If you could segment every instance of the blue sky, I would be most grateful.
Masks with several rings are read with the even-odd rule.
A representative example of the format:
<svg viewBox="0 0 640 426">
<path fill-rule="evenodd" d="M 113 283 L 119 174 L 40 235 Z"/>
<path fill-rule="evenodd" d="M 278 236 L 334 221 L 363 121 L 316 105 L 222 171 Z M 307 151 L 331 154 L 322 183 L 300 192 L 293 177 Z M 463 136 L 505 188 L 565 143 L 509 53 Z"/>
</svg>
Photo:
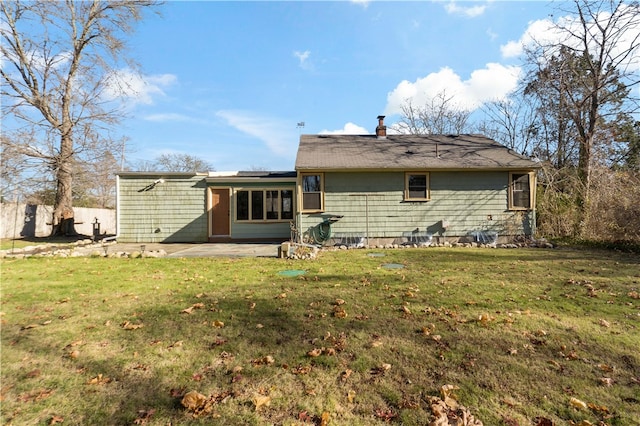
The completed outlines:
<svg viewBox="0 0 640 426">
<path fill-rule="evenodd" d="M 441 91 L 454 95 L 459 104 L 474 108 L 491 99 L 503 97 L 514 88 L 520 68 L 519 46 L 523 40 L 541 30 L 536 25 L 554 12 L 547 1 L 442 1 L 380 2 L 376 1 L 200 2 L 169 1 L 160 8 L 162 16 L 148 15 L 130 39 L 130 54 L 140 65 L 142 74 L 131 78 L 132 91 L 126 101 L 130 118 L 124 121 L 121 131 L 130 138 L 126 152 L 127 162 L 152 159 L 163 153 L 184 153 L 197 156 L 211 163 L 217 171 L 244 170 L 263 168 L 271 170 L 293 170 L 298 140 L 301 133 L 374 133 L 378 114 L 388 115 L 385 121 L 388 126 L 398 119 L 399 106 L 407 98 L 418 104 Z"/>
</svg>

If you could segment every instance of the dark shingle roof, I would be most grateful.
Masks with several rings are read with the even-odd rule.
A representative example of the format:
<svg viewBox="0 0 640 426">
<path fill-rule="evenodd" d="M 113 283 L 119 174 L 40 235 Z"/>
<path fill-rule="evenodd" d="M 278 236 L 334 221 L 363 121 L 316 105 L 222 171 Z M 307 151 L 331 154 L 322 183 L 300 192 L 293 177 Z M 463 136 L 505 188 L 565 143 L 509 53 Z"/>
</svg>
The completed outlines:
<svg viewBox="0 0 640 426">
<path fill-rule="evenodd" d="M 374 135 L 301 135 L 295 166 L 295 170 L 365 170 L 454 169 L 526 169 L 539 168 L 538 164 L 522 156 L 491 139 L 480 135 L 463 135 L 389 135 L 385 138 L 379 138 Z"/>
</svg>

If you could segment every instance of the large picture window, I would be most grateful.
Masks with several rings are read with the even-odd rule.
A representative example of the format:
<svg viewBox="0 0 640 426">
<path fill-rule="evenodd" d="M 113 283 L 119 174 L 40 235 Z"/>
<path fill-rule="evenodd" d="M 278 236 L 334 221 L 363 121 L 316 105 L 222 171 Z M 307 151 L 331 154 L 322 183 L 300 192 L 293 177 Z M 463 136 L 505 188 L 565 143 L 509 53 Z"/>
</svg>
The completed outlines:
<svg viewBox="0 0 640 426">
<path fill-rule="evenodd" d="M 256 189 L 254 190 L 240 190 L 236 191 L 236 221 L 276 221 L 289 220 L 293 219 L 293 214 L 294 210 L 293 203 L 293 189 L 282 190 L 278 189 Z"/>
<path fill-rule="evenodd" d="M 430 199 L 430 178 L 429 173 L 405 173 L 405 188 L 404 199 L 407 201 L 426 201 Z"/>
<path fill-rule="evenodd" d="M 302 174 L 302 209 L 305 211 L 323 211 L 323 174 Z"/>
<path fill-rule="evenodd" d="M 532 203 L 531 176 L 529 173 L 522 173 L 512 172 L 510 175 L 510 188 L 509 186 L 510 199 L 509 208 L 515 210 L 522 210 L 531 209 L 533 202 Z"/>
</svg>

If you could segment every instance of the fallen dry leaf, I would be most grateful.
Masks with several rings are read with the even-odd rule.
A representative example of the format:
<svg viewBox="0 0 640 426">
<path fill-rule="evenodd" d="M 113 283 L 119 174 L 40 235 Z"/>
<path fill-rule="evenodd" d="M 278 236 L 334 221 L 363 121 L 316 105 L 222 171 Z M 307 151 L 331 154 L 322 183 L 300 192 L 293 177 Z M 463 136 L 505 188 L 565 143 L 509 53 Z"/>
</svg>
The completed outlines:
<svg viewBox="0 0 640 426">
<path fill-rule="evenodd" d="M 272 355 L 268 355 L 261 358 L 258 358 L 251 361 L 251 362 L 254 366 L 263 365 L 269 365 L 274 364 L 275 360 Z"/>
<path fill-rule="evenodd" d="M 155 413 L 156 409 L 151 409 L 149 410 L 140 410 L 139 409 L 137 418 L 135 419 L 133 423 L 137 425 L 142 425 L 147 423 Z"/>
<path fill-rule="evenodd" d="M 87 382 L 88 384 L 97 385 L 103 385 L 108 383 L 111 382 L 111 379 L 107 377 L 100 373 L 97 377 L 92 378 Z"/>
<path fill-rule="evenodd" d="M 128 330 L 134 330 L 142 328 L 144 326 L 142 323 L 136 324 L 134 324 L 128 321 L 125 321 L 121 326 L 123 329 Z"/>
<path fill-rule="evenodd" d="M 483 325 L 485 325 L 494 320 L 495 318 L 488 314 L 484 313 L 485 314 L 481 314 L 478 318 L 478 322 L 479 322 Z"/>
<path fill-rule="evenodd" d="M 39 369 L 35 369 L 28 373 L 27 373 L 26 377 L 29 378 L 35 378 L 40 376 L 41 374 L 41 370 Z"/>
<path fill-rule="evenodd" d="M 63 423 L 64 422 L 64 418 L 60 416 L 54 414 L 50 420 L 49 425 L 55 425 L 59 423 Z"/>
<path fill-rule="evenodd" d="M 572 397 L 569 402 L 571 406 L 577 409 L 587 409 L 587 404 L 584 402 L 574 397 Z"/>
<path fill-rule="evenodd" d="M 441 393 L 446 401 L 436 397 L 431 397 L 429 400 L 432 413 L 434 419 L 428 424 L 431 426 L 448 426 L 452 425 L 461 426 L 483 426 L 483 423 L 478 419 L 476 419 L 470 411 L 456 401 L 452 396 L 452 391 L 459 388 L 451 385 L 444 385 L 441 389 Z M 448 422 L 451 419 L 453 423 Z"/>
<path fill-rule="evenodd" d="M 18 401 L 23 402 L 33 402 L 41 400 L 47 398 L 53 394 L 55 390 L 49 389 L 43 389 L 30 393 L 18 395 Z"/>
<path fill-rule="evenodd" d="M 384 421 L 385 422 L 390 422 L 397 417 L 397 414 L 392 411 L 394 410 L 388 409 L 389 410 L 380 409 L 376 409 L 374 413 L 375 417 Z"/>
<path fill-rule="evenodd" d="M 598 364 L 598 367 L 601 371 L 606 372 L 613 372 L 613 367 L 610 366 L 606 364 Z"/>
<path fill-rule="evenodd" d="M 596 404 L 590 403 L 587 404 L 588 408 L 597 413 L 608 414 L 610 413 L 609 409 L 605 406 L 600 406 Z"/>
<path fill-rule="evenodd" d="M 36 328 L 40 326 L 39 324 L 31 324 L 24 326 L 20 329 L 22 330 L 26 330 Z"/>
<path fill-rule="evenodd" d="M 213 327 L 219 328 L 223 328 L 224 326 L 224 322 L 217 320 L 215 320 L 212 324 Z"/>
<path fill-rule="evenodd" d="M 312 357 L 317 357 L 321 355 L 322 353 L 322 349 L 318 348 L 314 348 L 314 349 L 307 352 L 307 356 Z"/>
<path fill-rule="evenodd" d="M 441 386 L 441 393 L 442 399 L 446 405 L 454 409 L 456 409 L 458 405 L 457 398 L 453 391 L 459 389 L 459 387 L 452 385 L 446 385 Z"/>
<path fill-rule="evenodd" d="M 196 391 L 190 391 L 182 397 L 181 403 L 187 410 L 195 411 L 203 406 L 206 402 L 207 398 L 203 395 Z"/>
<path fill-rule="evenodd" d="M 353 371 L 354 370 L 349 369 L 347 369 L 341 373 L 340 377 L 343 382 L 345 381 L 352 375 Z"/>
<path fill-rule="evenodd" d="M 599 321 L 599 325 L 603 327 L 608 328 L 611 326 L 610 322 L 607 321 L 603 319 L 600 319 Z"/>
<path fill-rule="evenodd" d="M 326 426 L 329 424 L 330 418 L 330 413 L 325 411 L 326 412 L 323 412 L 321 416 L 319 425 L 322 426 Z"/>
<path fill-rule="evenodd" d="M 346 318 L 348 315 L 346 311 L 340 306 L 335 306 L 333 314 L 335 318 Z"/>
<path fill-rule="evenodd" d="M 606 377 L 602 377 L 599 379 L 602 385 L 609 387 L 612 386 L 613 382 L 613 379 L 611 378 Z"/>
<path fill-rule="evenodd" d="M 304 375 L 309 373 L 312 369 L 312 368 L 310 365 L 302 366 L 301 365 L 296 367 L 291 370 L 293 374 L 298 375 Z"/>
<path fill-rule="evenodd" d="M 258 395 L 254 397 L 252 401 L 255 407 L 256 411 L 260 409 L 262 407 L 266 407 L 270 405 L 271 399 L 272 398 L 268 396 Z"/>
</svg>

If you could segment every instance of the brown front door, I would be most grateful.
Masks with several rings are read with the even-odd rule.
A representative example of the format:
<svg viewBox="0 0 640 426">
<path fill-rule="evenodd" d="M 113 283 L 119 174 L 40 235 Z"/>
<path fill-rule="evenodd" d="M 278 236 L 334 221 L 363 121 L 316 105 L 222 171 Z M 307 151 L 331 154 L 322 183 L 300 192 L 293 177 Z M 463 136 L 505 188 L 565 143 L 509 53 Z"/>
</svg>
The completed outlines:
<svg viewBox="0 0 640 426">
<path fill-rule="evenodd" d="M 230 229 L 230 206 L 229 191 L 228 187 L 223 189 L 211 189 L 211 236 L 228 236 Z"/>
</svg>

